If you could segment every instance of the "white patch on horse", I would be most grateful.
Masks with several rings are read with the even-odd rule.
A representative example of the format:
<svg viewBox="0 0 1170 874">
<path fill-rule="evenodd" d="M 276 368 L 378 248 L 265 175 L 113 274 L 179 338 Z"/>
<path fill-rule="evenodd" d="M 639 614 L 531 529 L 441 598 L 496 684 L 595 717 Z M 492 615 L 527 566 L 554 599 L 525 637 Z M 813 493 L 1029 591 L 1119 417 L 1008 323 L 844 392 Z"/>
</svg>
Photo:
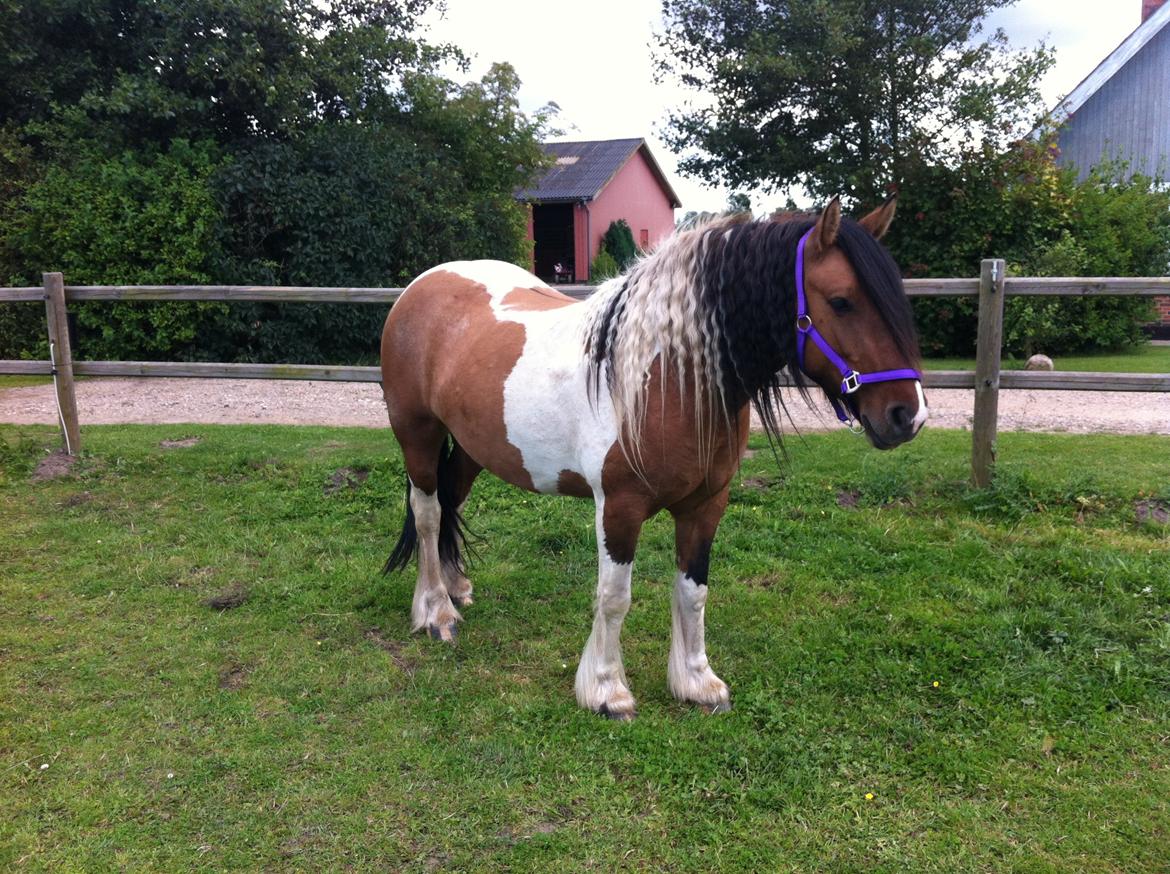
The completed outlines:
<svg viewBox="0 0 1170 874">
<path fill-rule="evenodd" d="M 575 693 L 578 703 L 583 707 L 618 718 L 633 718 L 636 703 L 629 688 L 623 665 L 620 638 L 622 625 L 631 603 L 632 562 L 618 563 L 612 560 L 604 546 L 603 514 L 604 498 L 599 496 L 596 506 L 596 525 L 599 560 L 599 573 L 592 630 L 585 646 L 575 679 Z"/>
<path fill-rule="evenodd" d="M 418 578 L 412 604 L 412 632 L 425 628 L 433 636 L 448 641 L 453 640 L 455 624 L 462 618 L 452 602 L 443 581 L 443 574 L 438 549 L 441 509 L 437 494 L 427 495 L 411 483 L 409 487 L 409 502 L 414 515 L 418 540 Z"/>
<path fill-rule="evenodd" d="M 506 304 L 504 299 L 516 289 L 547 289 L 548 285 L 516 265 L 493 261 L 447 263 L 442 267 L 485 287 L 491 299 L 491 308 L 498 321 L 518 323 L 526 328 L 523 351 L 504 383 L 504 421 L 508 442 L 520 451 L 523 465 L 538 492 L 556 493 L 561 472 L 568 470 L 581 474 L 596 494 L 601 491 L 601 470 L 608 452 L 616 440 L 617 430 L 609 395 L 604 391 L 595 408 L 588 400 L 587 365 L 582 350 L 584 322 L 590 308 L 584 305 L 571 305 L 544 310 L 530 310 Z"/>
<path fill-rule="evenodd" d="M 921 381 L 916 381 L 915 386 L 917 391 L 918 401 L 918 409 L 912 423 L 912 434 L 916 434 L 930 416 Z"/>
<path fill-rule="evenodd" d="M 676 577 L 672 598 L 672 630 L 668 664 L 668 687 L 674 697 L 680 701 L 696 703 L 713 712 L 730 709 L 730 694 L 727 685 L 714 673 L 709 664 L 705 649 L 704 621 L 708 587 L 697 583 L 682 571 Z"/>
</svg>

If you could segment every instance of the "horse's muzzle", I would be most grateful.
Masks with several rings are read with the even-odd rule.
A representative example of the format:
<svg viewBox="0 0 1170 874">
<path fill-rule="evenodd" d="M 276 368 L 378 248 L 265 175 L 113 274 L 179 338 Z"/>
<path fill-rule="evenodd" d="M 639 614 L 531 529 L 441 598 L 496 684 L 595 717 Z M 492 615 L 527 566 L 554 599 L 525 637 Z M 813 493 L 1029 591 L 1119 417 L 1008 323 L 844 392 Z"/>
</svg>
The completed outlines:
<svg viewBox="0 0 1170 874">
<path fill-rule="evenodd" d="M 895 400 L 886 405 L 880 418 L 872 419 L 865 414 L 860 417 L 866 433 L 874 447 L 883 450 L 891 449 L 912 439 L 919 431 L 929 415 L 924 396 L 919 383 L 917 387 L 917 403 Z"/>
</svg>

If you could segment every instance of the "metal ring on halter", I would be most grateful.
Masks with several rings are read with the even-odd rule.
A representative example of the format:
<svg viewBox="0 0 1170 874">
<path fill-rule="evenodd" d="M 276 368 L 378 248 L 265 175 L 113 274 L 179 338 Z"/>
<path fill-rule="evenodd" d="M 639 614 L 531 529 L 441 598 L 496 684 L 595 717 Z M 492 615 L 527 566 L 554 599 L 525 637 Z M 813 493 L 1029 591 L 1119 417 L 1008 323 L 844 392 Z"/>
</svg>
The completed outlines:
<svg viewBox="0 0 1170 874">
<path fill-rule="evenodd" d="M 865 433 L 865 426 L 857 419 L 851 419 L 847 424 L 848 431 L 855 435 L 861 435 Z"/>
<path fill-rule="evenodd" d="M 847 395 L 855 392 L 861 387 L 860 374 L 852 370 L 844 375 L 841 385 L 842 393 Z"/>
<path fill-rule="evenodd" d="M 812 329 L 813 325 L 811 318 L 808 314 L 802 314 L 797 317 L 796 325 L 799 332 L 806 333 Z"/>
</svg>

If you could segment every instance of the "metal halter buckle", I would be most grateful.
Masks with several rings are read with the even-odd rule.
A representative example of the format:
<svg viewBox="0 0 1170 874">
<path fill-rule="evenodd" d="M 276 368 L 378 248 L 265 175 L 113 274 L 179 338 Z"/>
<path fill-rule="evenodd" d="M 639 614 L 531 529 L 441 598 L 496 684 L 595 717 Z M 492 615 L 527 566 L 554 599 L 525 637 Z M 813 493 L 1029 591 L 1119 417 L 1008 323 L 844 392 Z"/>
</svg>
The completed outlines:
<svg viewBox="0 0 1170 874">
<path fill-rule="evenodd" d="M 852 370 L 844 375 L 841 385 L 842 394 L 850 394 L 856 391 L 861 387 L 860 376 L 857 372 Z"/>
</svg>

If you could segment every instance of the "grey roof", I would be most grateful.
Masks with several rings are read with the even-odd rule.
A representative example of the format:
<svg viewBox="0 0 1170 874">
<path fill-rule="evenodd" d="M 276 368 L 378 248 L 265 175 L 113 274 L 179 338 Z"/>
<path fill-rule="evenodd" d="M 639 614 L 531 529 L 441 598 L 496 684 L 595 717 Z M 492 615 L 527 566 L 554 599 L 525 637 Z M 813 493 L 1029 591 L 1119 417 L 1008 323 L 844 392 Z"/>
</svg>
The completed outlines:
<svg viewBox="0 0 1170 874">
<path fill-rule="evenodd" d="M 545 143 L 541 145 L 546 154 L 554 156 L 558 160 L 534 185 L 516 191 L 517 199 L 544 203 L 571 202 L 595 199 L 633 155 L 640 149 L 674 208 L 682 204 L 642 138 L 611 140 Z"/>
<path fill-rule="evenodd" d="M 1170 3 L 1165 3 L 1143 22 L 1072 91 L 1052 112 L 1052 121 L 1061 124 L 1079 109 L 1132 58 L 1170 22 Z"/>
</svg>

